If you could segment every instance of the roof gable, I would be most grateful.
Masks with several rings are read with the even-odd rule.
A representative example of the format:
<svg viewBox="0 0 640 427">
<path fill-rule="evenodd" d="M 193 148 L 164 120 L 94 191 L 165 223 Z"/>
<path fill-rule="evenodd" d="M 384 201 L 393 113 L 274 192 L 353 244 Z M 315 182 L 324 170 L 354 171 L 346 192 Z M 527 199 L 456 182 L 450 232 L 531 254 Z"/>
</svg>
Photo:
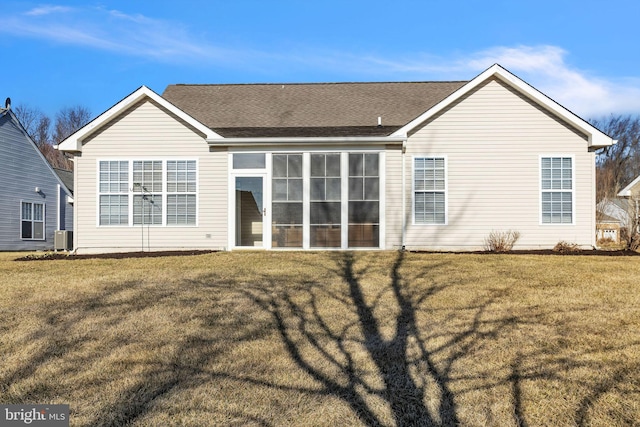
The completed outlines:
<svg viewBox="0 0 640 427">
<path fill-rule="evenodd" d="M 56 148 L 62 151 L 77 152 L 82 152 L 82 142 L 88 137 L 92 135 L 103 127 L 111 122 L 111 120 L 119 115 L 135 104 L 145 99 L 150 99 L 176 116 L 200 132 L 204 134 L 207 139 L 217 139 L 222 137 L 168 101 L 157 94 L 146 86 L 142 86 L 136 90 L 99 116 L 60 143 Z"/>
<path fill-rule="evenodd" d="M 535 102 L 543 108 L 588 136 L 589 147 L 596 149 L 614 144 L 614 140 L 587 122 L 502 67 L 497 63 L 489 68 L 422 114 L 393 133 L 392 136 L 401 136 L 406 135 L 421 125 L 427 120 L 457 101 L 486 81 L 493 78 L 498 79 L 523 95 Z"/>
</svg>

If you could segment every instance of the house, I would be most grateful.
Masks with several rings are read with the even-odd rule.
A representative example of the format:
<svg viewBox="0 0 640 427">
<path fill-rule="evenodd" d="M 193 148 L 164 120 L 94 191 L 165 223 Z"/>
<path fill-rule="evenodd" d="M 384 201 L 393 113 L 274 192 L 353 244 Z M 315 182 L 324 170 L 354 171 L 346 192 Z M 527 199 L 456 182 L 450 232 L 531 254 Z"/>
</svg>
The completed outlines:
<svg viewBox="0 0 640 427">
<path fill-rule="evenodd" d="M 73 193 L 65 183 L 73 180 L 71 172 L 59 171 L 65 178 L 61 178 L 51 166 L 31 139 L 7 103 L 6 108 L 0 108 L 0 178 L 3 182 L 2 199 L 0 203 L 0 216 L 4 219 L 0 224 L 0 251 L 43 250 L 54 249 L 54 237 L 56 232 L 73 230 Z"/>
<path fill-rule="evenodd" d="M 626 222 L 625 226 L 634 227 L 635 225 L 637 232 L 640 232 L 640 176 L 638 176 L 623 189 L 619 192 L 617 196 L 626 202 L 626 212 L 628 216 L 627 224 Z"/>
<path fill-rule="evenodd" d="M 316 249 L 376 248 L 381 249 L 480 250 L 491 231 L 518 231 L 521 235 L 514 248 L 551 248 L 561 240 L 589 248 L 595 247 L 595 150 L 615 143 L 611 138 L 497 64 L 468 81 L 441 82 L 187 85 L 169 85 L 161 96 L 142 86 L 60 144 L 59 149 L 75 156 L 75 248 L 79 253 L 145 250 L 279 248 Z"/>
</svg>

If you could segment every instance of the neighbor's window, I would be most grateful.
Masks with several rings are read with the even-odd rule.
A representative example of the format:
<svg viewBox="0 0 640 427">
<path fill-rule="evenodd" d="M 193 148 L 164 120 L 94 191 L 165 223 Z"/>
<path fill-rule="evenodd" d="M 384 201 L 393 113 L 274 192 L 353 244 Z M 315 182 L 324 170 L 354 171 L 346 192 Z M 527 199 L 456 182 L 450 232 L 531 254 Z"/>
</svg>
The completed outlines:
<svg viewBox="0 0 640 427">
<path fill-rule="evenodd" d="M 541 157 L 541 220 L 543 224 L 573 224 L 573 162 L 571 157 Z"/>
<path fill-rule="evenodd" d="M 129 187 L 129 180 L 128 161 L 99 161 L 99 225 L 128 225 Z"/>
<path fill-rule="evenodd" d="M 415 224 L 446 224 L 446 162 L 444 157 L 418 157 L 414 159 L 414 220 Z"/>
<path fill-rule="evenodd" d="M 27 240 L 45 240 L 45 215 L 44 213 L 45 207 L 43 203 L 21 202 L 21 238 Z"/>
</svg>

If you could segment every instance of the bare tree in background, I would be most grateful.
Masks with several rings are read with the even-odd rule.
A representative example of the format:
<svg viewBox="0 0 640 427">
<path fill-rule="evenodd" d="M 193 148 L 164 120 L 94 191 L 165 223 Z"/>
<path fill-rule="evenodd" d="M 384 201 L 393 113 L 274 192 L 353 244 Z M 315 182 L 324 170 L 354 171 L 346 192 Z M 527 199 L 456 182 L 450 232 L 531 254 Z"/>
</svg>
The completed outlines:
<svg viewBox="0 0 640 427">
<path fill-rule="evenodd" d="M 640 116 L 633 116 L 611 115 L 610 117 L 590 121 L 594 126 L 618 141 L 616 144 L 604 148 L 598 153 L 597 164 L 597 177 L 596 198 L 598 202 L 602 200 L 615 198 L 620 190 L 640 174 Z"/>
<path fill-rule="evenodd" d="M 13 111 L 31 138 L 52 166 L 57 168 L 69 170 L 73 169 L 73 163 L 61 152 L 52 147 L 61 142 L 67 137 L 79 129 L 90 121 L 91 115 L 88 109 L 82 106 L 67 107 L 63 108 L 56 114 L 55 123 L 52 130 L 52 121 L 48 116 L 38 109 L 27 106 L 19 105 Z"/>
<path fill-rule="evenodd" d="M 91 114 L 88 109 L 82 106 L 76 106 L 72 107 L 66 107 L 61 109 L 56 115 L 55 123 L 52 138 L 54 144 L 58 144 L 70 135 L 88 123 L 91 117 Z"/>
</svg>

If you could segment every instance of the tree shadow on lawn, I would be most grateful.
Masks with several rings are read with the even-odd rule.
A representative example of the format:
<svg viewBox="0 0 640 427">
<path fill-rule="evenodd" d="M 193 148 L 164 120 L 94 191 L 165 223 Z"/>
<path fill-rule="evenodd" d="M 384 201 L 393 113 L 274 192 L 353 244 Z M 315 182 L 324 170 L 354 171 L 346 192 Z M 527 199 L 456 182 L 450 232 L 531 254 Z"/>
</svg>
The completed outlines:
<svg viewBox="0 0 640 427">
<path fill-rule="evenodd" d="M 42 375 L 41 370 L 52 370 L 57 378 L 79 378 L 74 386 L 88 395 L 86 402 L 70 402 L 72 415 L 80 415 L 84 425 L 115 426 L 140 423 L 164 410 L 157 405 L 164 398 L 204 387 L 220 381 L 232 381 L 242 389 L 265 388 L 280 392 L 342 400 L 364 425 L 430 426 L 505 423 L 504 416 L 469 419 L 469 411 L 490 412 L 490 402 L 474 401 L 461 411 L 461 403 L 470 394 L 487 392 L 499 395 L 509 409 L 508 422 L 521 426 L 540 424 L 541 420 L 532 416 L 531 383 L 541 381 L 576 388 L 580 401 L 568 411 L 572 424 L 589 425 L 592 412 L 604 404 L 601 397 L 614 392 L 626 401 L 636 401 L 640 388 L 637 364 L 603 357 L 589 362 L 580 354 L 537 347 L 510 348 L 498 374 L 482 368 L 492 356 L 487 350 L 497 341 L 519 339 L 519 329 L 544 326 L 561 333 L 564 326 L 550 321 L 545 307 L 525 313 L 497 308 L 510 300 L 510 290 L 496 286 L 474 294 L 469 299 L 443 305 L 437 299 L 449 292 L 471 289 L 469 283 L 441 274 L 451 266 L 438 259 L 406 269 L 406 253 L 399 251 L 384 275 L 384 267 L 352 252 L 333 254 L 333 265 L 313 266 L 324 270 L 324 277 L 309 278 L 265 273 L 256 265 L 257 276 L 220 277 L 214 272 L 194 280 L 183 280 L 177 287 L 131 281 L 107 285 L 98 294 L 76 295 L 66 303 L 48 302 L 37 316 L 42 326 L 25 339 L 39 346 L 27 357 L 0 371 L 0 396 L 6 396 L 5 403 L 40 403 L 58 400 L 68 392 Z M 256 367 L 270 364 L 256 353 L 253 368 L 237 371 L 228 369 L 230 352 L 262 340 L 277 341 L 292 366 L 312 380 L 308 384 L 285 380 L 288 371 L 272 377 L 261 375 Z M 250 401 L 245 406 L 220 415 L 221 408 L 196 408 L 236 424 L 276 425 L 268 414 L 258 416 Z M 148 316 L 155 311 L 168 318 L 173 309 L 178 313 L 167 321 L 177 328 L 192 321 L 200 325 L 183 333 L 146 339 L 144 330 L 155 331 Z M 580 369 L 601 370 L 598 381 L 571 376 Z M 611 355 L 622 348 L 605 348 L 592 352 Z M 146 352 L 159 353 L 145 361 L 135 356 Z M 637 412 L 627 415 L 631 425 Z M 118 392 L 100 392 L 115 386 Z M 8 391 L 17 382 L 19 391 Z M 110 369 L 101 376 L 102 365 Z M 134 330 L 131 322 L 141 322 Z M 95 372 L 86 379 L 86 371 Z"/>
<path fill-rule="evenodd" d="M 457 284 L 432 282 L 429 287 L 413 287 L 410 280 L 400 274 L 406 254 L 399 251 L 389 273 L 389 283 L 376 289 L 366 286 L 368 271 L 374 265 L 357 269 L 355 255 L 348 252 L 335 255 L 335 268 L 327 267 L 327 277 L 339 277 L 343 284 L 336 289 L 319 282 L 303 281 L 299 284 L 237 287 L 237 291 L 252 299 L 261 309 L 272 317 L 280 339 L 292 361 L 315 381 L 315 387 L 291 387 L 267 382 L 258 378 L 238 377 L 238 381 L 304 393 L 337 397 L 350 406 L 365 425 L 430 426 L 458 425 L 460 421 L 451 384 L 455 379 L 452 375 L 453 365 L 487 338 L 514 324 L 516 319 L 511 316 L 496 320 L 483 320 L 484 311 L 503 296 L 501 291 L 493 291 L 463 310 L 474 312 L 472 321 L 454 335 L 439 329 L 435 323 L 430 330 L 419 324 L 417 317 L 429 312 L 429 299 Z M 335 314 L 325 309 L 328 301 L 346 319 L 336 322 Z M 428 277 L 431 270 L 445 265 L 432 265 L 429 269 L 417 272 L 413 279 Z M 429 348 L 428 340 L 440 339 L 440 344 Z"/>
<path fill-rule="evenodd" d="M 431 274 L 447 265 L 433 263 L 422 270 L 403 269 L 406 253 L 399 252 L 390 270 L 388 283 L 378 288 L 369 284 L 368 272 L 380 267 L 375 265 L 363 266 L 353 253 L 345 252 L 334 255 L 335 267 L 326 266 L 327 278 L 339 277 L 343 285 L 337 287 L 326 286 L 326 282 L 301 278 L 284 286 L 272 278 L 258 285 L 244 284 L 234 289 L 253 300 L 258 307 L 272 318 L 280 340 L 292 362 L 315 381 L 313 386 L 295 386 L 254 376 L 219 375 L 244 383 L 317 396 L 334 396 L 346 403 L 365 425 L 438 426 L 469 424 L 468 411 L 487 412 L 471 420 L 490 424 L 507 422 L 527 427 L 530 409 L 537 404 L 527 397 L 529 383 L 538 380 L 547 381 L 544 386 L 553 390 L 553 382 L 576 388 L 575 393 L 582 398 L 567 411 L 577 425 L 587 425 L 588 414 L 596 406 L 599 393 L 613 390 L 627 380 L 639 381 L 637 375 L 630 377 L 629 363 L 622 362 L 612 375 L 604 373 L 597 380 L 574 378 L 572 373 L 585 368 L 601 373 L 604 362 L 599 359 L 587 362 L 574 353 L 553 355 L 535 346 L 508 348 L 510 364 L 505 362 L 497 368 L 505 373 L 490 373 L 485 377 L 480 367 L 485 364 L 491 366 L 491 352 L 486 350 L 494 341 L 520 339 L 527 343 L 527 337 L 519 337 L 520 328 L 534 329 L 542 325 L 551 329 L 564 327 L 549 320 L 551 313 L 543 308 L 524 313 L 499 307 L 509 303 L 510 291 L 497 286 L 476 294 L 472 301 L 460 302 L 459 309 L 442 314 L 434 302 L 440 294 L 457 287 L 469 288 L 469 284 Z M 472 393 L 493 392 L 497 390 L 504 390 L 498 398 L 507 408 L 507 416 L 491 414 L 490 402 L 476 401 L 473 408 L 466 408 L 464 423 L 457 401 Z M 613 353 L 625 347 L 593 350 L 593 354 Z M 344 319 L 339 323 L 331 312 L 338 307 Z M 416 281 L 430 282 L 429 286 L 413 286 Z M 543 420 L 533 417 L 534 426 Z"/>
</svg>

